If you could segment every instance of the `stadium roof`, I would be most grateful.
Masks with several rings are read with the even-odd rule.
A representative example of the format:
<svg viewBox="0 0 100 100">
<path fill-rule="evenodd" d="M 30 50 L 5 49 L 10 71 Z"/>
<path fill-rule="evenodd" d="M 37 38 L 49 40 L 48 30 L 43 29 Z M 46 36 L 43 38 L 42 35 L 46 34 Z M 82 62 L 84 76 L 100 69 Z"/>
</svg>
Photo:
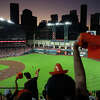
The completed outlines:
<svg viewBox="0 0 100 100">
<path fill-rule="evenodd" d="M 9 20 L 6 20 L 2 18 L 0 18 L 0 40 L 19 40 L 17 39 L 21 40 L 25 40 L 25 32 L 21 25 L 14 24 L 14 23 Z"/>
</svg>

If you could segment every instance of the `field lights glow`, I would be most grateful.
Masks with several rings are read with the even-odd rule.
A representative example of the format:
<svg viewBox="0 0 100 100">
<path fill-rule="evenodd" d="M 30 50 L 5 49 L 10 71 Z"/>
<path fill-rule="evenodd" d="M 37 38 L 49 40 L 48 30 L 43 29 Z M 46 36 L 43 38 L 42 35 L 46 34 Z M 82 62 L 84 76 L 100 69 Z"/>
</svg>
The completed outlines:
<svg viewBox="0 0 100 100">
<path fill-rule="evenodd" d="M 1 17 L 0 16 L 0 21 L 5 22 L 7 22 L 11 24 L 13 24 L 15 23 L 10 20 L 7 20 Z"/>
<path fill-rule="evenodd" d="M 62 23 L 56 22 L 58 23 L 48 23 L 47 26 L 53 26 L 66 25 L 71 25 L 73 23 L 69 22 Z"/>
<path fill-rule="evenodd" d="M 0 21 L 5 21 L 5 19 L 4 18 L 0 18 Z"/>
<path fill-rule="evenodd" d="M 8 23 L 13 24 L 15 23 L 10 20 L 7 20 Z"/>
<path fill-rule="evenodd" d="M 73 23 L 69 22 L 65 22 L 65 25 L 71 25 Z"/>
</svg>

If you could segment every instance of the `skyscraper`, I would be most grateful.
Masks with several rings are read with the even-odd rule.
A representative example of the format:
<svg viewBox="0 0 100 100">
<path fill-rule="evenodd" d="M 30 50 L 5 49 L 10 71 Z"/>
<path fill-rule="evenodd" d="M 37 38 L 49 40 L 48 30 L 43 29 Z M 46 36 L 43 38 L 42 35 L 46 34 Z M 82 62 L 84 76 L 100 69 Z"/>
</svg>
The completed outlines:
<svg viewBox="0 0 100 100">
<path fill-rule="evenodd" d="M 15 24 L 19 24 L 19 4 L 17 3 L 10 3 L 10 20 L 14 22 Z"/>
<path fill-rule="evenodd" d="M 100 36 L 100 13 L 94 13 L 96 14 L 92 14 L 91 17 L 90 25 L 90 29 L 96 31 L 98 36 L 98 33 Z"/>
<path fill-rule="evenodd" d="M 21 24 L 25 26 L 32 26 L 32 11 L 31 11 L 27 9 L 23 10 L 23 12 L 21 16 Z"/>
<path fill-rule="evenodd" d="M 24 28 L 26 32 L 26 39 L 29 40 L 33 39 L 33 34 L 36 33 L 37 29 L 37 17 L 33 16 L 32 15 L 32 11 L 28 9 L 24 9 L 26 10 L 23 10 L 23 12 L 21 16 L 21 24 Z"/>
<path fill-rule="evenodd" d="M 67 22 L 67 21 L 71 22 L 71 18 L 69 13 L 68 15 L 62 15 L 61 23 L 62 22 Z"/>
<path fill-rule="evenodd" d="M 96 25 L 100 25 L 100 13 L 94 13 L 96 14 L 92 14 L 91 17 L 91 26 Z"/>
<path fill-rule="evenodd" d="M 87 6 L 88 5 L 84 4 L 82 5 L 81 5 L 80 18 L 80 23 L 83 27 L 86 26 L 87 26 Z"/>
<path fill-rule="evenodd" d="M 58 15 L 57 14 L 53 14 L 52 16 L 51 14 L 51 22 L 55 23 L 58 22 Z"/>
<path fill-rule="evenodd" d="M 74 24 L 77 24 L 78 22 L 77 10 L 71 10 L 70 13 L 71 22 Z"/>
</svg>

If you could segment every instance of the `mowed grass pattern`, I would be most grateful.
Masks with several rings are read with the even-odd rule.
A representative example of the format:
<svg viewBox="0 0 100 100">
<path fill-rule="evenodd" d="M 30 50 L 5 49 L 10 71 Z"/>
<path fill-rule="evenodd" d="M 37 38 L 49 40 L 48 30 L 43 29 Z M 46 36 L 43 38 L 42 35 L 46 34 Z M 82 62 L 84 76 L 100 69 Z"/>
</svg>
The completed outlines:
<svg viewBox="0 0 100 100">
<path fill-rule="evenodd" d="M 38 54 L 30 54 L 28 55 L 21 56 L 17 57 L 13 57 L 5 58 L 3 59 L 8 60 L 18 61 L 24 63 L 26 67 L 25 68 L 23 71 L 24 72 L 30 72 L 33 77 L 34 75 L 34 74 L 37 68 L 40 68 L 40 72 L 38 82 L 39 93 L 41 94 L 45 84 L 46 84 L 46 83 L 48 79 L 51 75 L 48 73 L 51 72 L 54 70 L 54 67 L 56 63 L 60 63 L 62 65 L 63 69 L 67 69 L 70 71 L 67 74 L 71 76 L 74 80 L 74 75 L 73 60 L 73 56 L 69 56 L 55 55 Z M 83 61 L 86 74 L 87 82 L 87 86 L 89 90 L 100 90 L 100 62 L 98 61 L 93 60 L 86 58 L 82 58 L 82 62 Z M 13 76 L 7 79 L 0 82 L 0 88 L 1 86 L 6 87 L 14 87 L 15 85 L 14 83 L 16 75 L 14 76 Z M 24 86 L 24 82 L 26 82 L 25 76 L 23 79 L 18 80 L 18 85 L 19 87 L 23 87 Z"/>
</svg>

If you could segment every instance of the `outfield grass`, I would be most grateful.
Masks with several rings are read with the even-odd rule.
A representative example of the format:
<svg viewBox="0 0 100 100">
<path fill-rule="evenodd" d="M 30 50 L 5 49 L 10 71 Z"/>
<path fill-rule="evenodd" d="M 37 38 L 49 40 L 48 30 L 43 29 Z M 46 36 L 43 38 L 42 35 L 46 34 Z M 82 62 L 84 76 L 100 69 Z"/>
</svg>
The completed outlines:
<svg viewBox="0 0 100 100">
<path fill-rule="evenodd" d="M 9 67 L 5 65 L 1 65 L 0 63 L 0 70 L 3 70 L 9 68 Z"/>
<path fill-rule="evenodd" d="M 24 63 L 26 67 L 25 68 L 23 71 L 24 72 L 30 72 L 34 77 L 34 73 L 37 68 L 40 68 L 40 72 L 38 82 L 39 93 L 41 94 L 41 90 L 42 91 L 45 84 L 50 76 L 49 72 L 52 72 L 56 63 L 61 63 L 63 68 L 63 69 L 67 69 L 69 70 L 68 75 L 70 75 L 74 80 L 73 60 L 73 56 L 66 56 L 56 55 L 52 55 L 36 54 L 29 54 L 31 55 L 26 55 L 17 57 L 13 57 L 5 58 L 7 60 L 11 60 L 18 61 Z M 98 61 L 93 60 L 86 58 L 82 58 L 83 64 L 84 62 L 84 67 L 86 72 L 87 82 L 87 86 L 89 90 L 100 90 L 100 84 L 99 86 L 100 80 L 100 62 Z M 7 79 L 0 82 L 0 87 L 3 86 L 11 87 L 15 86 L 14 81 L 16 76 L 12 76 L 14 77 L 11 77 Z M 24 84 L 24 82 L 27 80 L 24 78 L 20 80 L 19 79 L 18 83 L 21 88 Z M 31 67 L 34 66 L 33 68 Z"/>
</svg>

